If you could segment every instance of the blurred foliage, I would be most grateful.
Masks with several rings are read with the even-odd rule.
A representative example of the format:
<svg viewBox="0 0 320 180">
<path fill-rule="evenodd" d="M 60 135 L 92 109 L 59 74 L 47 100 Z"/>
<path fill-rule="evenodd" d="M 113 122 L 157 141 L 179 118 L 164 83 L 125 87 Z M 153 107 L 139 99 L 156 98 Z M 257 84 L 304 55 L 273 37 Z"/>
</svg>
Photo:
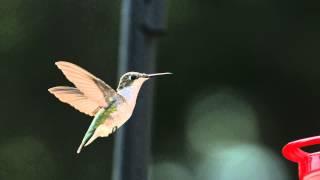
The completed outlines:
<svg viewBox="0 0 320 180">
<path fill-rule="evenodd" d="M 120 1 L 77 1 L 73 0 L 61 1 L 2 0 L 0 4 L 0 79 L 2 83 L 1 92 L 4 98 L 0 102 L 1 122 L 0 133 L 1 148 L 0 155 L 0 179 L 62 179 L 77 179 L 92 178 L 99 179 L 110 176 L 113 142 L 113 136 L 102 143 L 98 141 L 82 155 L 76 157 L 76 149 L 92 118 L 86 116 L 59 102 L 47 92 L 48 88 L 57 85 L 71 85 L 65 79 L 60 71 L 55 67 L 54 62 L 62 59 L 70 61 L 85 67 L 114 87 L 116 83 L 116 74 L 120 5 Z M 102 157 L 96 155 L 100 153 Z"/>
<path fill-rule="evenodd" d="M 155 115 L 153 149 L 155 159 L 169 159 L 178 161 L 191 168 L 197 160 L 191 158 L 193 153 L 188 144 L 187 134 L 190 129 L 186 128 L 190 104 L 194 103 L 196 98 L 206 97 L 206 90 L 218 90 L 231 89 L 241 96 L 245 97 L 247 102 L 254 112 L 259 136 L 259 142 L 272 151 L 290 168 L 292 176 L 296 176 L 296 165 L 283 159 L 280 154 L 282 146 L 292 140 L 319 134 L 319 114 L 318 103 L 320 99 L 320 68 L 319 40 L 318 42 L 319 33 L 320 3 L 306 1 L 248 0 L 244 1 L 234 0 L 208 0 L 194 1 L 189 0 L 185 1 L 169 1 L 168 34 L 161 39 L 158 57 L 159 61 L 158 66 L 159 71 L 168 70 L 175 73 L 175 79 L 171 81 L 158 81 L 157 86 L 157 100 Z M 215 106 L 210 104 L 208 110 L 215 111 Z M 210 139 L 204 131 L 200 136 Z M 195 122 L 199 121 L 199 118 L 192 116 Z"/>
<path fill-rule="evenodd" d="M 168 28 L 166 36 L 162 37 L 160 42 L 157 67 L 158 71 L 170 71 L 175 73 L 174 79 L 157 80 L 153 145 L 153 156 L 156 163 L 164 159 L 188 166 L 180 168 L 192 168 L 194 163 L 198 161 L 188 143 L 187 136 L 187 115 L 194 100 L 205 95 L 206 90 L 232 89 L 245 98 L 254 113 L 260 143 L 280 156 L 280 148 L 290 140 L 319 134 L 318 103 L 320 99 L 319 43 L 320 33 L 319 29 L 320 3 L 316 1 L 262 0 L 257 1 L 249 0 L 202 0 L 198 1 L 188 0 L 183 1 L 171 0 L 168 3 Z M 90 118 L 59 102 L 47 92 L 48 88 L 57 85 L 69 84 L 54 65 L 55 61 L 63 59 L 71 61 L 84 67 L 114 87 L 117 82 L 116 76 L 118 51 L 120 1 L 76 0 L 58 0 L 54 1 L 42 0 L 0 0 L 0 75 L 2 100 L 0 101 L 1 127 L 0 176 L 13 179 L 21 177 L 32 179 L 48 179 L 56 177 L 60 179 L 83 179 L 88 177 L 101 178 L 110 177 L 113 137 L 97 141 L 79 156 L 75 156 L 75 151 L 90 121 Z M 295 165 L 287 163 L 292 173 L 296 171 Z"/>
<path fill-rule="evenodd" d="M 207 156 L 197 167 L 195 179 L 212 180 L 231 180 L 236 179 L 240 180 L 255 179 L 268 180 L 272 179 L 285 180 L 289 180 L 286 169 L 284 168 L 283 163 L 279 161 L 279 157 L 274 153 L 269 151 L 264 147 L 260 145 L 256 144 L 249 144 L 243 143 L 230 148 L 231 147 L 227 147 L 224 151 L 216 152 L 212 152 L 211 156 Z"/>
<path fill-rule="evenodd" d="M 184 180 L 192 180 L 193 178 L 190 172 L 185 168 L 181 165 L 177 163 L 168 161 L 161 161 L 163 162 L 158 162 L 151 165 L 151 179 L 156 180 L 160 180 L 164 179 L 171 180 L 175 180 L 179 179 Z"/>
<path fill-rule="evenodd" d="M 8 139 L 8 142 L 1 144 L 0 157 L 0 178 L 3 179 L 18 180 L 22 179 L 29 180 L 40 180 L 44 179 L 49 180 L 57 179 L 57 171 L 58 167 L 56 162 L 52 156 L 52 154 L 48 148 L 42 142 L 35 139 L 31 137 L 20 137 L 13 139 Z"/>
</svg>

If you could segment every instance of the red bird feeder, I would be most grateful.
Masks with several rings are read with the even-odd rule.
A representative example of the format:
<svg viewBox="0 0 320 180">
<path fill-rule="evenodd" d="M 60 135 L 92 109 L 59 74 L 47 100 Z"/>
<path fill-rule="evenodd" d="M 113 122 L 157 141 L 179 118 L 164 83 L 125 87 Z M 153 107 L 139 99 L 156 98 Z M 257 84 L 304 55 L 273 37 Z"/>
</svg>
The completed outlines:
<svg viewBox="0 0 320 180">
<path fill-rule="evenodd" d="M 307 138 L 291 142 L 284 146 L 282 150 L 283 156 L 287 159 L 294 162 L 298 163 L 299 172 L 299 176 L 300 180 L 320 180 L 320 152 L 309 153 L 302 150 L 301 148 L 314 145 L 319 145 L 320 143 L 320 136 L 316 136 L 316 137 Z"/>
</svg>

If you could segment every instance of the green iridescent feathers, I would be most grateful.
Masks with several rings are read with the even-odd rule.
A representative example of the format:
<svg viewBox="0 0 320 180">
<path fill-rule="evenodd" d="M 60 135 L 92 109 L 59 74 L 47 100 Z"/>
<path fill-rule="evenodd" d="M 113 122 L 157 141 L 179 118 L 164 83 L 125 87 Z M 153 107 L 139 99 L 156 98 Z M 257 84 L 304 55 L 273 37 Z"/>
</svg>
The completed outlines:
<svg viewBox="0 0 320 180">
<path fill-rule="evenodd" d="M 89 127 L 79 147 L 77 151 L 77 153 L 81 153 L 80 152 L 83 146 L 86 146 L 89 141 L 93 136 L 97 128 L 106 121 L 111 114 L 117 110 L 115 101 L 112 101 L 107 108 L 104 108 L 98 111 L 95 117 Z"/>
</svg>

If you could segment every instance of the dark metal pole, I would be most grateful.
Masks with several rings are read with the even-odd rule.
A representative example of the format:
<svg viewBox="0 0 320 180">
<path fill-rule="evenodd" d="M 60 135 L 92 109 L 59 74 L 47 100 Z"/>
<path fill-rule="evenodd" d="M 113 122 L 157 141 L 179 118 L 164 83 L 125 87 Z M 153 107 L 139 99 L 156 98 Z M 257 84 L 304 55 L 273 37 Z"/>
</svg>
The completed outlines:
<svg viewBox="0 0 320 180">
<path fill-rule="evenodd" d="M 150 73 L 155 72 L 156 41 L 157 37 L 163 33 L 165 28 L 165 9 L 164 0 L 122 0 L 121 19 L 121 27 L 119 53 L 119 77 L 124 73 L 128 71 L 134 71 Z M 148 81 L 141 90 L 134 113 L 130 120 L 116 133 L 113 164 L 113 175 L 112 180 L 148 180 L 148 167 L 150 155 L 150 137 L 153 102 L 153 83 Z"/>
</svg>

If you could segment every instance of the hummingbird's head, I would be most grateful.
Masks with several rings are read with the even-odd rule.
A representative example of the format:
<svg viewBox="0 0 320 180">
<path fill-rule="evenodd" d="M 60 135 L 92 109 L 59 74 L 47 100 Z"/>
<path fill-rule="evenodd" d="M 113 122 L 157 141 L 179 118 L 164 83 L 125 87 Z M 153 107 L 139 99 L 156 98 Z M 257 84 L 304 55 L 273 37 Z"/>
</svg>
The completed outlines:
<svg viewBox="0 0 320 180">
<path fill-rule="evenodd" d="M 158 76 L 171 74 L 173 74 L 168 72 L 166 73 L 162 73 L 150 74 L 135 72 L 126 72 L 120 79 L 120 81 L 117 89 L 120 90 L 126 87 L 127 87 L 131 86 L 140 88 L 144 82 L 150 78 Z"/>
</svg>

